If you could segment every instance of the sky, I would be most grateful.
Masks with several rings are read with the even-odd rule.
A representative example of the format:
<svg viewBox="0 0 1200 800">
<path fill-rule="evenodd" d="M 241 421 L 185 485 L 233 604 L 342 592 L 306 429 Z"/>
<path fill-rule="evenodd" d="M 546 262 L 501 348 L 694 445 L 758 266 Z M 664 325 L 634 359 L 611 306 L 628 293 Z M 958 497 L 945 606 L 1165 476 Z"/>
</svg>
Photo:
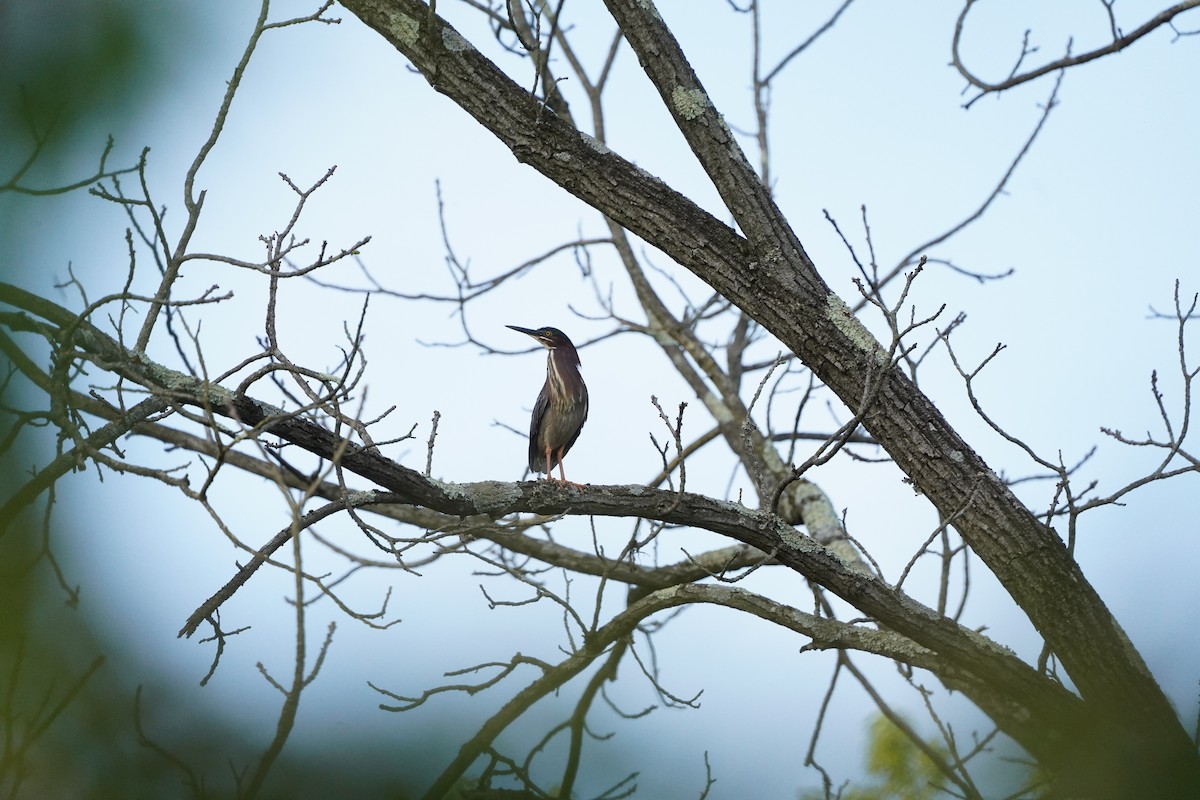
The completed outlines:
<svg viewBox="0 0 1200 800">
<path fill-rule="evenodd" d="M 1199 289 L 1200 242 L 1193 232 L 1200 192 L 1196 83 L 1200 41 L 1160 30 L 1122 53 L 1068 72 L 1047 126 L 985 217 L 928 254 L 971 270 L 1012 276 L 983 284 L 943 269 L 928 269 L 913 287 L 917 313 L 967 314 L 955 351 L 972 366 L 1005 344 L 974 387 L 989 414 L 1044 457 L 1072 462 L 1100 446 L 1081 474 L 1106 493 L 1148 470 L 1154 457 L 1104 438 L 1101 425 L 1136 435 L 1160 429 L 1149 376 L 1157 368 L 1169 409 L 1182 408 L 1175 326 L 1148 313 L 1169 310 L 1177 278 L 1186 298 Z M 337 166 L 305 211 L 299 233 L 337 249 L 371 236 L 359 257 L 380 283 L 401 292 L 452 293 L 441 224 L 457 258 L 483 280 L 578 236 L 604 236 L 600 217 L 520 163 L 370 30 L 338 7 L 340 26 L 302 25 L 263 36 L 219 141 L 197 179 L 207 198 L 192 250 L 256 261 L 263 255 L 259 237 L 286 226 L 295 198 L 278 173 L 306 188 Z M 832 216 L 862 256 L 864 205 L 878 262 L 885 268 L 965 218 L 987 197 L 1036 124 L 1053 86 L 1049 77 L 964 108 L 963 81 L 948 64 L 956 3 L 888 4 L 858 0 L 823 39 L 789 65 L 772 95 L 771 162 L 776 197 L 828 284 L 853 303 L 857 271 L 825 214 Z M 70 476 L 59 493 L 65 566 L 84 591 L 84 610 L 128 648 L 128 671 L 169 696 L 216 709 L 258 742 L 269 738 L 278 703 L 254 665 L 287 675 L 294 634 L 287 576 L 263 573 L 225 607 L 225 624 L 254 626 L 231 647 L 213 683 L 197 688 L 212 656 L 208 647 L 173 636 L 188 614 L 231 576 L 238 554 L 202 513 L 166 487 L 118 475 L 99 483 L 92 472 Z M 544 358 L 504 325 L 561 327 L 579 344 L 610 332 L 598 295 L 639 318 L 612 254 L 597 250 L 591 283 L 567 254 L 470 306 L 465 324 L 494 354 L 466 344 L 455 305 L 373 296 L 367 314 L 364 418 L 396 406 L 375 437 L 417 432 L 384 452 L 409 466 L 423 469 L 430 417 L 441 412 L 432 474 L 446 481 L 520 480 L 528 413 L 543 376 Z M 709 797 L 791 797 L 820 778 L 799 765 L 832 664 L 828 655 L 798 652 L 804 640 L 722 610 L 698 608 L 674 620 L 659 635 L 657 656 L 674 694 L 704 692 L 699 710 L 660 710 L 634 723 L 600 716 L 619 733 L 612 743 L 595 745 L 591 790 L 618 764 L 636 764 L 643 796 L 699 796 L 706 750 L 718 781 Z M 421 741 L 422 727 L 449 719 L 465 733 L 524 684 L 510 683 L 468 701 L 444 696 L 405 716 L 381 713 L 367 681 L 403 694 L 437 684 L 442 672 L 523 652 L 553 659 L 563 637 L 560 615 L 551 607 L 487 608 L 475 562 L 458 557 L 422 572 L 357 580 L 346 593 L 369 608 L 391 587 L 391 610 L 404 621 L 383 633 L 366 629 L 319 602 L 309 616 L 310 637 L 338 619 L 338 631 L 322 675 L 305 697 L 293 746 L 327 753 L 329 728 L 436 761 L 440 742 Z M 1200 642 L 1177 631 L 1178 611 L 1197 606 L 1195 475 L 1190 475 L 1134 493 L 1126 504 L 1086 516 L 1076 555 L 1187 721 L 1195 719 Z M 250 3 L 198 10 L 178 2 L 180 16 L 160 18 L 161 46 L 175 54 L 147 112 L 98 122 L 120 132 L 113 162 L 127 162 L 150 146 L 149 184 L 175 227 L 182 220 L 181 179 L 204 138 L 254 19 Z M 645 483 L 658 469 L 647 432 L 663 435 L 650 395 L 669 408 L 688 400 L 687 432 L 707 430 L 702 408 L 648 340 L 625 335 L 604 339 L 581 352 L 593 412 L 567 463 L 572 479 L 597 484 Z M 121 210 L 82 193 L 12 210 L 29 236 L 15 244 L 25 286 L 78 305 L 71 291 L 51 288 L 72 270 L 93 297 L 119 289 L 127 267 Z M 811 475 L 893 578 L 937 522 L 892 469 L 838 458 Z M 980 3 L 966 26 L 964 48 L 978 75 L 1007 75 L 1027 28 L 1040 60 L 1105 44 L 1108 26 L 1097 3 Z M 726 220 L 718 199 L 626 48 L 618 57 L 606 112 L 608 145 Z M 708 0 L 659 4 L 717 105 L 735 131 L 752 128 L 748 18 Z M 208 368 L 216 373 L 253 351 L 262 327 L 266 283 L 259 276 L 201 260 L 184 271 L 182 296 L 217 285 L 235 297 L 198 315 Z M 294 282 L 283 286 L 278 330 L 292 359 L 317 369 L 335 368 L 363 297 Z M 979 421 L 945 355 L 932 356 L 921 385 L 993 467 L 1015 476 L 1036 472 L 1022 453 Z M 243 541 L 264 542 L 287 521 L 272 487 L 244 479 L 215 487 L 214 502 Z M 846 685 L 835 696 L 818 757 L 842 779 L 857 777 L 870 705 Z M 966 622 L 1032 658 L 1040 642 L 976 561 Z M 774 63 L 839 5 L 775 3 L 765 9 L 764 62 Z M 568 3 L 576 41 L 594 73 L 614 30 L 599 4 Z M 689 462 L 688 489 L 724 496 L 748 484 L 717 453 Z M 807 590 L 793 575 L 763 570 L 750 586 L 803 607 Z M 494 51 L 491 35 L 464 4 L 443 2 L 438 9 L 479 47 Z M 628 663 L 613 696 L 627 710 L 656 701 Z M 891 665 L 876 663 L 869 673 L 919 720 L 919 697 L 902 689 Z M 684 532 L 659 546 L 665 562 L 718 541 Z M 981 724 L 978 713 L 937 687 L 939 700 L 964 729 Z M 129 454 L 162 464 L 188 461 L 151 444 L 129 442 Z M 1126 31 L 1159 10 L 1151 3 L 1116 4 Z M 1034 509 L 1045 508 L 1054 487 L 1043 480 L 1018 489 Z M 695 278 L 648 251 L 695 298 L 704 296 Z M 582 126 L 590 122 L 580 91 L 568 80 L 562 87 Z M 326 281 L 363 286 L 349 261 L 325 273 Z M 614 548 L 628 536 L 627 524 L 597 523 Z M 310 12 L 309 5 L 273 4 L 273 19 Z M 518 735 L 536 736 L 548 717 L 537 715 Z M 561 528 L 564 540 L 592 535 L 578 524 Z M 813 412 L 808 428 L 827 424 L 834 410 Z M 503 66 L 519 77 L 527 67 L 509 58 Z M 165 344 L 150 355 L 173 365 Z"/>
</svg>

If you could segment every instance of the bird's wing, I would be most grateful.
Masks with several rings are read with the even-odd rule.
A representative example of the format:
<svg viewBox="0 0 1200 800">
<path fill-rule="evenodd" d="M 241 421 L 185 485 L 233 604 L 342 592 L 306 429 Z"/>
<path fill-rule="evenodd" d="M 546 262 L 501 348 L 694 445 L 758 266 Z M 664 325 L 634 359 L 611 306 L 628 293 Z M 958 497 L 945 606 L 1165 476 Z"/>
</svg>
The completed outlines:
<svg viewBox="0 0 1200 800">
<path fill-rule="evenodd" d="M 542 473 L 546 471 L 546 453 L 540 442 L 540 433 L 549 405 L 549 383 L 547 382 L 542 388 L 535 402 L 531 417 L 528 452 L 529 468 L 535 473 Z"/>
</svg>

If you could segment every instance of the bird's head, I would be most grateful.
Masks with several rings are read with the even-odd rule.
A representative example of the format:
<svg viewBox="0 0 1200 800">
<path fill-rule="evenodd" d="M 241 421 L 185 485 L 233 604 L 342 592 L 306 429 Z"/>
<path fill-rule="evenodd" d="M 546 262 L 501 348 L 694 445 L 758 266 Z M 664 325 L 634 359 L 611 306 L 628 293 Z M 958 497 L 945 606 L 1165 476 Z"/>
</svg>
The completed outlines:
<svg viewBox="0 0 1200 800">
<path fill-rule="evenodd" d="M 525 334 L 531 337 L 548 349 L 553 350 L 560 347 L 566 347 L 574 349 L 573 342 L 560 330 L 553 327 L 543 327 L 536 329 L 529 329 L 511 325 L 506 327 Z"/>
</svg>

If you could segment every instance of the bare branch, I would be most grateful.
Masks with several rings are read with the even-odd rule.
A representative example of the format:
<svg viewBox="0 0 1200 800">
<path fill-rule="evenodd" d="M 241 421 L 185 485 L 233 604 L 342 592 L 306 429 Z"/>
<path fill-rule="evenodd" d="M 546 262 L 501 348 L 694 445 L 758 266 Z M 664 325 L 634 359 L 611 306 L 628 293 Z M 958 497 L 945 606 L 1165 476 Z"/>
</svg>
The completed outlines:
<svg viewBox="0 0 1200 800">
<path fill-rule="evenodd" d="M 1023 46 L 1022 57 L 1006 79 L 995 83 L 990 83 L 979 78 L 964 65 L 961 53 L 961 40 L 967 16 L 977 0 L 966 0 L 957 20 L 951 48 L 953 65 L 968 83 L 979 90 L 979 94 L 967 103 L 968 107 L 981 97 L 991 93 L 999 92 L 1036 79 L 1052 72 L 1065 70 L 1123 50 L 1160 27 L 1168 24 L 1174 31 L 1174 21 L 1176 17 L 1200 5 L 1200 0 L 1184 0 L 1161 11 L 1129 34 L 1119 36 L 1111 5 L 1104 3 L 1114 39 L 1108 44 L 1074 57 L 1069 53 L 1061 58 L 1025 72 L 1018 71 L 1025 55 L 1031 52 L 1028 45 L 1028 32 Z"/>
</svg>

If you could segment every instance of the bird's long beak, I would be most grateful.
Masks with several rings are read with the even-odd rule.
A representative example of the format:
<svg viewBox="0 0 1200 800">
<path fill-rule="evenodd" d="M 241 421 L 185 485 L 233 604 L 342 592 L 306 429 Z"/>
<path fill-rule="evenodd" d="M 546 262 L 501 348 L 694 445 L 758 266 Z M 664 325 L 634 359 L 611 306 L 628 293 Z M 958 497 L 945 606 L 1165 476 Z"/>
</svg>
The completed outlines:
<svg viewBox="0 0 1200 800">
<path fill-rule="evenodd" d="M 511 330 L 520 331 L 527 336 L 533 337 L 534 341 L 548 350 L 553 350 L 554 346 L 549 338 L 545 334 L 540 331 L 533 331 L 528 329 L 528 327 L 518 327 L 515 325 L 505 325 L 505 327 L 511 327 Z"/>
<path fill-rule="evenodd" d="M 516 326 L 508 325 L 506 327 L 525 334 L 533 338 L 542 346 L 549 349 L 552 349 L 551 345 L 547 339 L 540 333 L 540 331 L 528 329 Z"/>
</svg>

